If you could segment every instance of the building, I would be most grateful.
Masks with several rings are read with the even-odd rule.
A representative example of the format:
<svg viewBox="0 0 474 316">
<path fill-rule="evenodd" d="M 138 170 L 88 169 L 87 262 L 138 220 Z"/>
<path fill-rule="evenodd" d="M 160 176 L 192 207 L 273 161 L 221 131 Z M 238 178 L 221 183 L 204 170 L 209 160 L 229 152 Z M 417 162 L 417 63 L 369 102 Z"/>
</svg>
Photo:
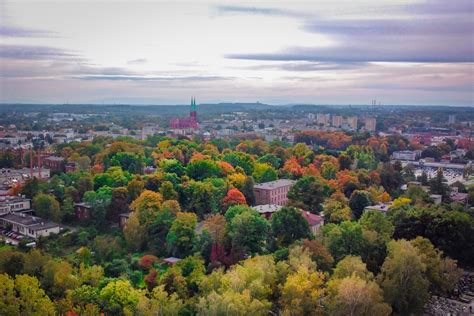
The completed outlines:
<svg viewBox="0 0 474 316">
<path fill-rule="evenodd" d="M 122 230 L 124 229 L 129 218 L 131 213 L 121 213 L 123 214 L 119 214 L 119 226 Z"/>
<path fill-rule="evenodd" d="M 393 152 L 392 157 L 397 160 L 402 160 L 415 161 L 419 159 L 421 155 L 421 151 L 417 150 L 413 151 L 406 150 L 402 151 L 397 151 Z"/>
<path fill-rule="evenodd" d="M 287 179 L 281 179 L 273 181 L 264 183 L 254 184 L 254 190 L 256 201 L 256 205 L 273 204 L 280 205 L 284 205 L 288 202 L 287 195 L 288 192 L 295 182 L 295 181 Z"/>
<path fill-rule="evenodd" d="M 195 98 L 192 98 L 191 102 L 191 106 L 190 113 L 189 117 L 183 118 L 172 118 L 170 121 L 170 125 L 171 129 L 195 129 L 199 128 L 199 124 L 197 118 L 197 106 L 195 100 Z"/>
<path fill-rule="evenodd" d="M 392 202 L 387 202 L 389 203 L 378 203 L 378 204 L 365 207 L 364 211 L 378 211 L 383 213 L 387 213 L 387 212 L 390 208 L 392 206 Z"/>
<path fill-rule="evenodd" d="M 278 211 L 283 207 L 282 205 L 272 204 L 262 204 L 264 205 L 259 205 L 252 207 L 254 209 L 261 215 L 267 219 L 269 219 L 272 215 L 274 213 Z"/>
<path fill-rule="evenodd" d="M 79 220 L 86 220 L 90 219 L 91 210 L 91 206 L 86 203 L 76 203 L 75 202 L 74 207 L 75 218 Z"/>
<path fill-rule="evenodd" d="M 29 215 L 22 213 L 10 213 L 0 217 L 0 221 L 3 227 L 12 231 L 31 238 L 46 237 L 52 234 L 56 234 L 60 232 L 60 226 L 53 222 L 37 217 Z"/>
<path fill-rule="evenodd" d="M 42 179 L 50 179 L 50 169 L 44 168 L 35 168 L 29 169 L 31 168 L 13 169 L 5 168 L 0 170 L 0 187 L 9 188 L 13 186 L 19 184 L 23 184 L 27 180 L 31 178 L 31 176 Z"/>
<path fill-rule="evenodd" d="M 42 164 L 43 166 L 50 169 L 51 171 L 58 172 L 64 171 L 65 162 L 64 158 L 55 156 L 49 156 L 44 158 L 43 157 Z"/>
<path fill-rule="evenodd" d="M 337 127 L 340 128 L 342 126 L 343 122 L 343 117 L 341 116 L 333 115 L 332 118 L 332 125 L 333 127 Z"/>
<path fill-rule="evenodd" d="M 7 196 L 3 197 L 0 197 L 0 216 L 11 212 L 16 212 L 23 211 L 31 209 L 31 200 L 24 197 L 14 196 Z"/>
<path fill-rule="evenodd" d="M 316 123 L 321 126 L 328 126 L 330 121 L 330 115 L 328 114 L 324 114 L 318 113 L 316 117 Z"/>
<path fill-rule="evenodd" d="M 323 217 L 319 215 L 313 214 L 307 211 L 301 210 L 302 216 L 306 219 L 313 234 L 317 234 L 322 226 L 324 225 L 324 219 Z"/>
<path fill-rule="evenodd" d="M 375 132 L 376 128 L 376 119 L 374 118 L 365 118 L 364 125 L 365 123 L 365 129 L 366 131 Z"/>
<path fill-rule="evenodd" d="M 428 196 L 434 201 L 432 202 L 436 205 L 438 205 L 442 203 L 442 195 L 436 194 L 432 194 Z"/>
<path fill-rule="evenodd" d="M 456 117 L 453 113 L 452 115 L 449 115 L 448 118 L 448 124 L 450 125 L 455 124 Z"/>
<path fill-rule="evenodd" d="M 346 121 L 347 121 L 347 125 L 348 125 L 350 129 L 355 130 L 357 130 L 358 118 L 355 116 L 351 116 L 353 117 L 348 117 Z"/>
</svg>

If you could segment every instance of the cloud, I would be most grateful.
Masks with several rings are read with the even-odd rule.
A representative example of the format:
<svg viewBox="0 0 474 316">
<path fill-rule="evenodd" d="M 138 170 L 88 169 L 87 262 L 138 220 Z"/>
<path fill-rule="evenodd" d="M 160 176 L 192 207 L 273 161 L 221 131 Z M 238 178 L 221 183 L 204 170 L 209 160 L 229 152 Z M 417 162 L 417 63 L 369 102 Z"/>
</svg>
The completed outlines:
<svg viewBox="0 0 474 316">
<path fill-rule="evenodd" d="M 232 59 L 271 61 L 306 61 L 332 63 L 396 62 L 415 62 L 419 63 L 436 62 L 450 62 L 457 63 L 474 61 L 474 36 L 473 1 L 437 1 L 395 7 L 393 16 L 383 15 L 376 18 L 365 18 L 359 14 L 355 16 L 338 16 L 329 18 L 311 16 L 301 19 L 303 31 L 327 36 L 333 40 L 335 44 L 328 47 L 316 47 L 306 46 L 287 47 L 275 52 L 247 53 L 243 52 L 229 54 L 224 57 Z M 272 10 L 267 10 L 265 14 L 278 14 Z M 308 68 L 302 67 L 303 72 Z"/>
<path fill-rule="evenodd" d="M 148 62 L 149 61 L 145 58 L 137 58 L 139 59 L 135 59 L 127 61 L 127 64 L 132 64 L 130 65 L 139 64 L 143 64 Z"/>
<path fill-rule="evenodd" d="M 280 70 L 302 72 L 324 71 L 339 70 L 356 69 L 368 66 L 368 63 L 358 62 L 337 63 L 327 62 L 318 62 L 298 61 L 293 62 L 280 62 L 272 64 L 267 64 L 269 63 L 245 67 L 238 67 L 251 70 Z"/>
<path fill-rule="evenodd" d="M 79 59 L 78 55 L 70 51 L 65 50 L 57 48 L 46 46 L 17 45 L 0 44 L 0 58 L 11 59 L 29 60 L 60 59 Z"/>
<path fill-rule="evenodd" d="M 87 80 L 124 81 L 179 81 L 208 81 L 225 80 L 229 80 L 234 79 L 233 77 L 213 76 L 167 76 L 137 75 L 133 76 L 127 75 L 81 75 L 79 76 L 71 76 L 70 78 L 83 80 Z"/>
<path fill-rule="evenodd" d="M 41 30 L 30 29 L 18 27 L 4 25 L 0 25 L 0 36 L 5 37 L 17 37 L 15 38 L 22 37 L 54 37 L 55 33 L 47 31 Z"/>
<path fill-rule="evenodd" d="M 306 15 L 306 13 L 289 10 L 285 10 L 276 8 L 262 7 L 239 6 L 223 5 L 219 5 L 215 7 L 219 13 L 228 14 L 247 14 L 245 15 L 251 14 L 258 15 L 281 16 L 302 17 Z"/>
</svg>

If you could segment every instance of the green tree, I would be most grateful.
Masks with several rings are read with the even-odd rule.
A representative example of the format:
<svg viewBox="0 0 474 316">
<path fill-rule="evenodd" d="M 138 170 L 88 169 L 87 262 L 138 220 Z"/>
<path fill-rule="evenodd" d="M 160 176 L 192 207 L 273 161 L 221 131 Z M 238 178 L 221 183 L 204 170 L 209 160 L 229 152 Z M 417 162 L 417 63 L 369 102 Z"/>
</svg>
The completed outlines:
<svg viewBox="0 0 474 316">
<path fill-rule="evenodd" d="M 176 256 L 185 257 L 191 254 L 194 245 L 196 241 L 195 229 L 197 222 L 197 218 L 195 214 L 191 213 L 187 213 L 179 212 L 174 220 L 168 233 L 166 238 L 168 246 L 168 250 L 172 255 Z"/>
<path fill-rule="evenodd" d="M 37 215 L 42 218 L 49 219 L 54 220 L 52 221 L 61 222 L 62 214 L 60 209 L 60 205 L 53 195 L 40 193 L 34 197 L 33 202 L 33 206 L 35 210 Z"/>
<path fill-rule="evenodd" d="M 172 182 L 168 181 L 163 181 L 160 188 L 160 192 L 163 197 L 164 200 L 178 200 L 178 194 L 175 190 Z"/>
<path fill-rule="evenodd" d="M 359 219 L 361 216 L 364 210 L 367 206 L 371 205 L 370 193 L 366 191 L 360 190 L 355 190 L 351 195 L 350 199 L 349 200 L 349 206 L 351 209 L 353 213 L 353 215 L 355 219 Z"/>
<path fill-rule="evenodd" d="M 317 213 L 322 211 L 322 204 L 324 201 L 327 189 L 316 177 L 310 176 L 304 176 L 296 182 L 291 188 L 288 193 L 288 198 L 293 205 L 301 207 L 305 210 L 313 213 Z"/>
<path fill-rule="evenodd" d="M 254 181 L 253 177 L 249 176 L 247 176 L 242 187 L 241 191 L 244 195 L 249 206 L 250 205 L 255 205 L 254 183 Z"/>
<path fill-rule="evenodd" d="M 105 312 L 115 315 L 126 315 L 133 314 L 139 301 L 140 295 L 139 291 L 135 290 L 128 281 L 122 280 L 116 280 L 108 283 L 100 292 L 99 297 L 102 303 Z"/>
<path fill-rule="evenodd" d="M 39 316 L 46 315 L 56 315 L 53 303 L 40 287 L 40 284 L 37 278 L 26 275 L 17 275 L 15 279 L 14 293 L 16 299 L 11 302 L 7 302 L 8 305 L 13 304 L 17 306 L 10 306 L 19 312 L 18 315 L 35 315 Z M 5 279 L 6 275 L 2 273 L 2 277 L 6 283 L 2 282 L 2 285 L 7 285 L 6 291 L 11 299 L 12 290 L 11 286 L 12 284 L 11 279 Z"/>
<path fill-rule="evenodd" d="M 429 283 L 424 276 L 426 270 L 426 266 L 423 262 L 416 248 L 411 245 L 409 241 L 402 240 L 388 242 L 388 255 L 382 266 L 380 277 L 380 284 L 384 291 L 384 295 L 387 302 L 391 304 L 395 312 L 399 314 L 406 315 L 414 313 L 421 313 L 425 304 L 429 298 L 428 288 Z"/>
<path fill-rule="evenodd" d="M 287 246 L 297 240 L 305 238 L 309 238 L 311 234 L 308 223 L 299 210 L 293 207 L 284 207 L 274 214 L 271 219 L 271 223 L 272 231 L 277 240 L 278 244 L 281 246 Z"/>
<path fill-rule="evenodd" d="M 362 231 L 362 228 L 359 223 L 347 221 L 337 225 L 333 224 L 324 225 L 322 229 L 325 243 L 335 260 L 338 261 L 347 255 L 360 255 L 364 245 L 364 239 Z"/>
<path fill-rule="evenodd" d="M 189 163 L 186 169 L 186 172 L 189 177 L 196 180 L 202 180 L 208 178 L 215 177 L 219 177 L 221 172 L 220 168 L 215 162 L 208 160 L 197 160 Z"/>
<path fill-rule="evenodd" d="M 252 176 L 255 180 L 257 183 L 268 182 L 276 180 L 278 177 L 277 171 L 270 165 L 266 163 L 260 163 L 258 162 L 254 164 L 254 169 L 252 175 Z"/>
<path fill-rule="evenodd" d="M 136 212 L 132 212 L 130 215 L 125 226 L 124 231 L 124 237 L 126 242 L 129 249 L 133 251 L 139 251 L 142 247 L 145 240 L 145 231 L 146 233 L 145 227 L 141 226 Z"/>
<path fill-rule="evenodd" d="M 269 225 L 267 221 L 261 217 L 258 213 L 252 210 L 253 211 L 246 211 L 234 217 L 230 223 L 229 228 L 229 235 L 232 240 L 232 245 L 233 249 L 240 253 L 249 254 L 259 253 L 263 251 L 265 247 L 265 243 L 269 229 Z"/>
</svg>

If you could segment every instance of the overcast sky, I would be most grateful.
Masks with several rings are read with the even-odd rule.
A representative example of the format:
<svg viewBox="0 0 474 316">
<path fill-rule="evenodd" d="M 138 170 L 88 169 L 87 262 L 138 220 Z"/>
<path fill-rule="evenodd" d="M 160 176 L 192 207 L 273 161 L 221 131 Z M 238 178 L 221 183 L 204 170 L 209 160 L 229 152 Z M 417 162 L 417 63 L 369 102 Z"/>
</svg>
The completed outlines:
<svg viewBox="0 0 474 316">
<path fill-rule="evenodd" d="M 417 104 L 474 105 L 474 0 L 407 0 L 341 1 L 331 0 L 300 2 L 290 1 L 220 2 L 198 1 L 43 1 L 0 1 L 0 102 L 39 103 L 88 103 L 179 104 L 188 103 L 191 96 L 196 96 L 197 102 L 261 102 L 275 104 L 302 103 L 325 104 L 370 104 L 374 98 L 384 104 Z"/>
</svg>

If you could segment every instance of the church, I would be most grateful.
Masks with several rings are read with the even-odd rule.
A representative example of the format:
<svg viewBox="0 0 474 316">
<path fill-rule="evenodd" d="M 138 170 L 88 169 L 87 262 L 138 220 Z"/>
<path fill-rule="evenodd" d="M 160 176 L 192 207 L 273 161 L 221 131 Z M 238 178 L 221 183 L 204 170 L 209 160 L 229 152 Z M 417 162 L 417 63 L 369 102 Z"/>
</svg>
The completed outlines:
<svg viewBox="0 0 474 316">
<path fill-rule="evenodd" d="M 191 107 L 189 117 L 183 118 L 172 118 L 170 121 L 170 128 L 175 129 L 195 129 L 199 128 L 199 124 L 197 118 L 197 108 L 195 99 L 194 96 L 191 100 Z"/>
</svg>

